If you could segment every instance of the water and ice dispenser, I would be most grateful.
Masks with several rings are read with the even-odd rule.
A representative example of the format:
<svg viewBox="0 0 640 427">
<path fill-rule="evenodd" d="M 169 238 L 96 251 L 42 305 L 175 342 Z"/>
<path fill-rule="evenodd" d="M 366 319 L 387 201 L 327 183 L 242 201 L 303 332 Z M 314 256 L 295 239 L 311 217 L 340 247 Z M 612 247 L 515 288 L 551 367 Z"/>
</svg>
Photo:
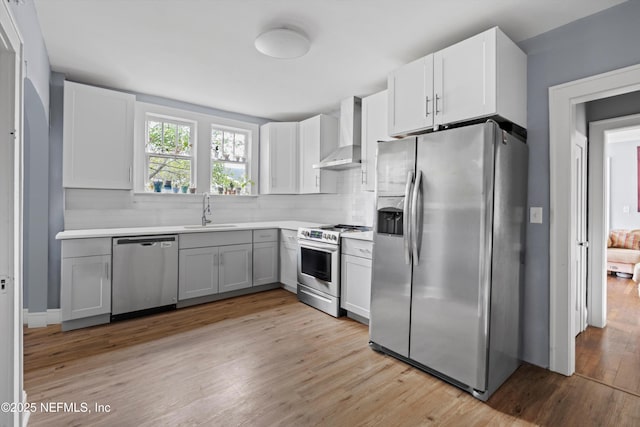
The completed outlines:
<svg viewBox="0 0 640 427">
<path fill-rule="evenodd" d="M 381 234 L 398 235 L 403 235 L 403 223 L 404 215 L 403 208 L 404 198 L 397 198 L 399 197 L 390 198 L 382 197 L 378 199 L 377 214 L 377 232 Z"/>
</svg>

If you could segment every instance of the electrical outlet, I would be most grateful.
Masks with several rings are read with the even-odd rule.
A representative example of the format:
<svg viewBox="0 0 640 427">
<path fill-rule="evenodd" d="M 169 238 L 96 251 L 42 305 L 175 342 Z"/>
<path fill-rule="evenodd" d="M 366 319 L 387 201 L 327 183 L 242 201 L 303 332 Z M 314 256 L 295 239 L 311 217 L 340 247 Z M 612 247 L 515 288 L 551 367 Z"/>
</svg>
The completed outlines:
<svg viewBox="0 0 640 427">
<path fill-rule="evenodd" d="M 0 276 L 0 294 L 4 294 L 7 293 L 10 278 L 7 276 Z"/>
<path fill-rule="evenodd" d="M 530 223 L 538 224 L 542 224 L 543 222 L 543 208 L 541 207 L 531 207 L 530 210 Z"/>
<path fill-rule="evenodd" d="M 630 207 L 628 205 L 624 205 L 626 206 L 623 206 L 623 213 L 625 214 L 629 214 L 630 212 Z"/>
</svg>

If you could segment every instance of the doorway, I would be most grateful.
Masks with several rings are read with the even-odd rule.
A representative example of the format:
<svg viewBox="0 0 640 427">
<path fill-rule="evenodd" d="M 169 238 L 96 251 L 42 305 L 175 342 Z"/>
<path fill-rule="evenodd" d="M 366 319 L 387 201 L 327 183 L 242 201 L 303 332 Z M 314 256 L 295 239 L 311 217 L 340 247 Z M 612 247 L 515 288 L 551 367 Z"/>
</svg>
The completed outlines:
<svg viewBox="0 0 640 427">
<path fill-rule="evenodd" d="M 590 270 L 594 273 L 588 282 L 589 308 L 589 328 L 576 338 L 576 373 L 633 394 L 640 395 L 640 369 L 636 360 L 636 343 L 640 334 L 640 326 L 637 321 L 637 314 L 640 310 L 640 299 L 636 283 L 628 278 L 607 275 L 606 264 L 607 238 L 610 229 L 640 229 L 640 213 L 637 209 L 637 147 L 640 143 L 640 114 L 592 122 L 589 124 L 590 146 L 590 207 L 589 211 L 590 239 L 597 243 L 590 246 Z"/>
<path fill-rule="evenodd" d="M 550 323 L 549 366 L 551 370 L 566 375 L 572 375 L 575 371 L 575 344 L 573 323 L 575 318 L 576 294 L 571 288 L 576 254 L 572 249 L 575 242 L 571 231 L 575 226 L 571 211 L 571 202 L 574 196 L 571 189 L 572 161 L 572 144 L 566 143 L 572 141 L 573 132 L 576 128 L 575 106 L 585 102 L 635 91 L 640 89 L 640 66 L 632 66 L 549 88 L 550 144 L 550 180 L 553 184 L 550 189 Z"/>
</svg>

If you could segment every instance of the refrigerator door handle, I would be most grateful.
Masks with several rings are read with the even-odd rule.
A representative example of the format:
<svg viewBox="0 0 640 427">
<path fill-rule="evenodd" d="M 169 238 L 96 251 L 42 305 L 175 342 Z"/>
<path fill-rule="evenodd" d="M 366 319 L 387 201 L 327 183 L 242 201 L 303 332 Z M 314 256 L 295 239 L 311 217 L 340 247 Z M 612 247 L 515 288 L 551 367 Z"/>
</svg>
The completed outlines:
<svg viewBox="0 0 640 427">
<path fill-rule="evenodd" d="M 418 199 L 422 178 L 422 173 L 419 169 L 417 172 L 412 194 L 411 219 L 411 233 L 412 253 L 413 263 L 416 267 L 419 263 L 419 250 L 421 234 L 421 228 L 418 227 L 418 221 L 422 221 L 422 215 L 418 211 L 419 204 Z"/>
<path fill-rule="evenodd" d="M 405 264 L 410 265 L 411 263 L 411 253 L 410 251 L 411 239 L 410 220 L 411 216 L 410 209 L 411 195 L 414 176 L 414 171 L 409 171 L 407 175 L 407 180 L 405 189 L 404 202 L 403 213 L 404 217 L 403 222 L 403 239 L 405 259 Z"/>
</svg>

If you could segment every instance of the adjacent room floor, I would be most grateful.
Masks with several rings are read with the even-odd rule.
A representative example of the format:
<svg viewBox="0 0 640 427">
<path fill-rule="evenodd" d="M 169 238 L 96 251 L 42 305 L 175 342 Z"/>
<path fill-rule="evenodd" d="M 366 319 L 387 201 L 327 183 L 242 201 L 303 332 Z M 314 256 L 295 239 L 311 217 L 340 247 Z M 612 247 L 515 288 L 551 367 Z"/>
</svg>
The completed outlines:
<svg viewBox="0 0 640 427">
<path fill-rule="evenodd" d="M 283 290 L 274 290 L 157 315 L 81 330 L 62 333 L 59 326 L 25 330 L 25 385 L 29 400 L 39 406 L 29 422 L 33 426 L 119 426 L 202 425 L 228 426 L 315 425 L 340 426 L 371 425 L 391 426 L 434 425 L 600 425 L 623 426 L 640 425 L 640 398 L 580 376 L 567 377 L 525 364 L 485 403 L 427 374 L 368 348 L 368 327 L 346 318 L 336 319 L 298 302 L 295 295 Z M 78 412 L 43 413 L 40 402 L 76 404 Z"/>
<path fill-rule="evenodd" d="M 607 326 L 603 328 L 588 327 L 586 331 L 576 337 L 576 373 L 640 396 L 640 298 L 637 284 L 631 280 L 607 275 Z"/>
</svg>

